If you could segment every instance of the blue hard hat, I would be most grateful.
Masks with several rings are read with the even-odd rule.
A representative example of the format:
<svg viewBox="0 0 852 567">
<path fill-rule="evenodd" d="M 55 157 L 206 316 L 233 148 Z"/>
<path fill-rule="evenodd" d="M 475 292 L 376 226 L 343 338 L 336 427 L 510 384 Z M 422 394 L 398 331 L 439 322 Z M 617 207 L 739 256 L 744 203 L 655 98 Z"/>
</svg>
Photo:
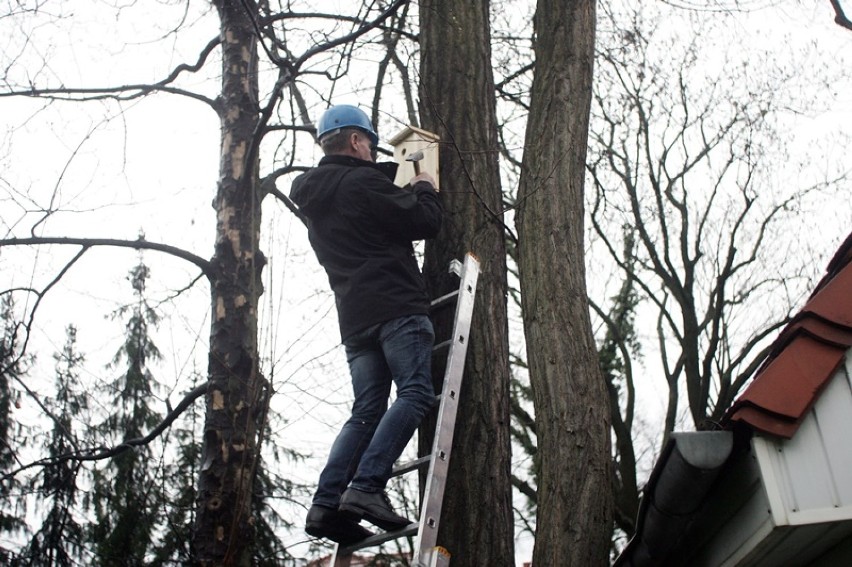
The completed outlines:
<svg viewBox="0 0 852 567">
<path fill-rule="evenodd" d="M 374 129 L 367 114 L 359 108 L 349 105 L 338 105 L 328 108 L 320 117 L 317 124 L 317 139 L 319 140 L 325 135 L 339 129 L 349 127 L 357 128 L 366 132 L 374 145 L 378 145 L 379 140 L 378 135 Z"/>
</svg>

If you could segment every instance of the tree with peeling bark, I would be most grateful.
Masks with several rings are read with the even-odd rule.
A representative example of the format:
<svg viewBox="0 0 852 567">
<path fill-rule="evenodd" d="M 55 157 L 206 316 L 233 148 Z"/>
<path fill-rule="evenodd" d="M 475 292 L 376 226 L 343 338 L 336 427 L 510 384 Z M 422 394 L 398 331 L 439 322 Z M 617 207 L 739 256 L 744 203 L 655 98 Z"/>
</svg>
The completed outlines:
<svg viewBox="0 0 852 567">
<path fill-rule="evenodd" d="M 221 21 L 222 89 L 217 108 L 222 124 L 222 157 L 218 191 L 214 204 L 218 220 L 216 254 L 211 264 L 214 275 L 211 289 L 213 306 L 207 407 L 199 485 L 198 510 L 194 540 L 199 562 L 204 565 L 248 565 L 247 543 L 251 541 L 254 523 L 251 500 L 262 433 L 271 393 L 266 378 L 261 375 L 257 351 L 257 308 L 262 289 L 261 272 L 266 261 L 259 248 L 262 198 L 282 172 L 276 171 L 261 180 L 259 173 L 260 145 L 271 118 L 277 109 L 285 88 L 292 88 L 301 67 L 311 57 L 336 46 L 353 41 L 391 16 L 404 3 L 398 0 L 390 5 L 372 21 L 364 22 L 351 34 L 311 47 L 299 58 L 288 57 L 287 43 L 275 37 L 274 14 L 266 13 L 266 6 L 250 2 L 214 1 Z M 258 108 L 259 93 L 257 61 L 260 38 L 270 42 L 260 44 L 278 71 L 268 101 Z"/>
<path fill-rule="evenodd" d="M 217 194 L 213 202 L 217 220 L 215 251 L 210 267 L 212 316 L 206 409 L 198 487 L 194 546 L 197 560 L 200 565 L 249 565 L 249 544 L 252 538 L 251 496 L 258 458 L 261 427 L 270 394 L 266 379 L 261 373 L 257 349 L 257 306 L 262 291 L 261 272 L 266 262 L 259 248 L 261 213 L 261 196 L 258 175 L 259 116 L 257 102 L 259 98 L 257 39 L 254 26 L 258 14 L 255 2 L 239 3 L 216 1 L 215 6 L 219 14 L 222 58 L 222 89 L 216 107 L 221 123 L 221 156 Z"/>
</svg>

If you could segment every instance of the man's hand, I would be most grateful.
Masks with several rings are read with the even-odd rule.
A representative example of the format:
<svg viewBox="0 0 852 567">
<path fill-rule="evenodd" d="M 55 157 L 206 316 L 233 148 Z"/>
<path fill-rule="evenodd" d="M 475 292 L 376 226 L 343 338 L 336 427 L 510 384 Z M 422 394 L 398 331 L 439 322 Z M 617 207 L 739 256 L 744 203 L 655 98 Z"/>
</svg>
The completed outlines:
<svg viewBox="0 0 852 567">
<path fill-rule="evenodd" d="M 424 181 L 430 183 L 435 191 L 438 192 L 437 184 L 433 177 L 429 173 L 424 171 L 418 174 L 411 179 L 410 183 L 413 187 L 417 182 Z"/>
</svg>

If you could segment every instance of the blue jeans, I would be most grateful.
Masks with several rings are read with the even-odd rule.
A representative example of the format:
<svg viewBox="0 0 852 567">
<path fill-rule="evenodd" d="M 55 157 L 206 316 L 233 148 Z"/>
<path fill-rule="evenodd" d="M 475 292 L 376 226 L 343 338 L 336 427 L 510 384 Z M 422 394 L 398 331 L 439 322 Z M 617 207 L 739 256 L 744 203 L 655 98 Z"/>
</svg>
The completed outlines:
<svg viewBox="0 0 852 567">
<path fill-rule="evenodd" d="M 367 492 L 382 492 L 388 481 L 394 463 L 403 451 L 426 413 L 435 402 L 431 374 L 431 353 L 434 342 L 434 332 L 430 319 L 423 314 L 397 318 L 368 328 L 347 339 L 344 343 L 354 392 L 354 400 L 351 416 L 343 426 L 332 446 L 327 463 L 320 476 L 318 487 L 313 500 L 314 504 L 336 509 L 342 492 L 349 486 Z M 388 401 L 392 382 L 396 384 L 397 398 L 388 409 Z"/>
</svg>

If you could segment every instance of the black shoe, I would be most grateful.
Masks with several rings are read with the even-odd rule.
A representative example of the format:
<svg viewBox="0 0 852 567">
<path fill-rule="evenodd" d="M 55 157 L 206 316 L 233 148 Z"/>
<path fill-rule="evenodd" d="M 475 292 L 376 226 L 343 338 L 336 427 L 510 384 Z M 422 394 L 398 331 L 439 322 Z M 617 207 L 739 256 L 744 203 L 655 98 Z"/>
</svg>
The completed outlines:
<svg viewBox="0 0 852 567">
<path fill-rule="evenodd" d="M 349 487 L 342 495 L 339 510 L 343 514 L 358 520 L 362 518 L 383 529 L 389 531 L 397 530 L 409 525 L 411 521 L 406 518 L 395 513 L 385 492 L 369 493 Z"/>
<path fill-rule="evenodd" d="M 310 536 L 329 539 L 342 545 L 348 545 L 361 541 L 375 534 L 369 530 L 361 526 L 357 522 L 333 509 L 314 505 L 308 511 L 305 530 Z"/>
</svg>

